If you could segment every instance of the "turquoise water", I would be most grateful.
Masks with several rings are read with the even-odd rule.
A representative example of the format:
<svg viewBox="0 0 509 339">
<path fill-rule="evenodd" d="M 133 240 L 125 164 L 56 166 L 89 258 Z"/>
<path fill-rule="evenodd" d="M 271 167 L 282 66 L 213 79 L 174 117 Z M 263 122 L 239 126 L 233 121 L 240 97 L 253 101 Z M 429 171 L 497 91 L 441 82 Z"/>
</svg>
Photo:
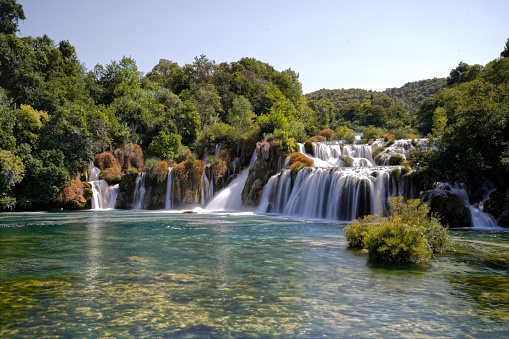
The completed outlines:
<svg viewBox="0 0 509 339">
<path fill-rule="evenodd" d="M 141 338 L 166 337 L 282 337 L 318 338 L 325 337 L 506 337 L 509 330 L 509 233 L 497 231 L 454 230 L 456 251 L 436 258 L 427 265 L 392 266 L 369 263 L 366 255 L 347 247 L 341 224 L 297 221 L 258 215 L 237 215 L 176 214 L 140 211 L 91 211 L 68 213 L 0 213 L 0 338 L 84 337 Z"/>
</svg>

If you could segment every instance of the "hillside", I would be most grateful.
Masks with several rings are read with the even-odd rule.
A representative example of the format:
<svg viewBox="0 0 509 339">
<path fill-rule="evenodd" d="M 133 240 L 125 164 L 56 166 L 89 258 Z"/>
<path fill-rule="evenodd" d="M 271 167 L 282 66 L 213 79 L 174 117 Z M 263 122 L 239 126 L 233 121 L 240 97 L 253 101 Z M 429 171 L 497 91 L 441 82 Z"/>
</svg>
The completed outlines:
<svg viewBox="0 0 509 339">
<path fill-rule="evenodd" d="M 423 80 L 414 82 L 410 82 L 399 88 L 389 88 L 382 92 L 372 91 L 360 89 L 338 89 L 332 90 L 322 89 L 305 95 L 306 99 L 318 101 L 328 99 L 339 109 L 351 103 L 361 103 L 369 101 L 372 99 L 378 99 L 389 98 L 396 105 L 404 108 L 407 113 L 412 114 L 416 113 L 424 99 L 431 97 L 441 89 L 446 86 L 446 78 L 435 78 L 433 79 Z"/>
</svg>

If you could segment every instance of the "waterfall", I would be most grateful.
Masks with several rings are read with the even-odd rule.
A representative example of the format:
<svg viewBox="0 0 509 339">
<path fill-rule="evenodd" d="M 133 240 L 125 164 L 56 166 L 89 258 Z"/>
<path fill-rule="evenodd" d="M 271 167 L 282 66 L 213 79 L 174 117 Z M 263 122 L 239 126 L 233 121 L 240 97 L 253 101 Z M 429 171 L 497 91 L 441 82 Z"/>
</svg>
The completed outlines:
<svg viewBox="0 0 509 339">
<path fill-rule="evenodd" d="M 206 206 L 208 202 L 210 202 L 213 198 L 214 194 L 213 181 L 213 175 L 212 173 L 212 178 L 209 180 L 205 172 L 204 176 L 201 193 L 201 202 L 202 206 Z"/>
<path fill-rule="evenodd" d="M 252 155 L 249 166 L 246 170 L 240 174 L 225 188 L 218 194 L 206 205 L 205 209 L 212 211 L 230 211 L 235 212 L 242 211 L 243 207 L 242 199 L 241 195 L 248 177 L 249 173 L 249 168 L 253 165 L 257 158 L 256 149 Z"/>
<path fill-rule="evenodd" d="M 248 177 L 249 172 L 245 171 L 236 178 L 224 189 L 218 194 L 206 205 L 205 209 L 213 211 L 241 211 L 243 206 L 242 201 L 241 194 L 245 184 Z"/>
<path fill-rule="evenodd" d="M 492 183 L 488 182 L 488 187 L 487 185 L 484 196 L 479 203 L 472 204 L 470 203 L 468 193 L 464 185 L 457 185 L 459 184 L 452 185 L 448 183 L 437 183 L 435 189 L 429 192 L 427 196 L 425 196 L 425 200 L 429 200 L 433 195 L 443 195 L 448 193 L 457 196 L 471 213 L 472 228 L 482 229 L 499 228 L 497 221 L 492 215 L 483 211 L 483 205 L 488 199 L 490 194 L 496 190 Z"/>
<path fill-rule="evenodd" d="M 391 172 L 402 167 L 394 166 L 388 167 L 329 168 L 305 168 L 299 171 L 292 186 L 290 171 L 285 169 L 281 174 L 276 174 L 270 179 L 263 192 L 260 204 L 256 212 L 271 213 L 300 218 L 337 221 L 350 221 L 368 214 L 376 214 L 383 215 L 385 208 L 385 202 L 388 196 L 394 196 L 399 193 L 399 183 L 405 189 L 410 183 L 409 177 L 402 176 L 398 184 Z"/>
<path fill-rule="evenodd" d="M 167 186 L 165 202 L 165 209 L 168 210 L 172 210 L 173 208 L 173 182 L 172 171 L 172 167 L 169 167 L 169 170 L 167 180 Z"/>
<path fill-rule="evenodd" d="M 90 171 L 87 174 L 86 180 L 91 184 L 92 188 L 92 204 L 91 208 L 95 210 L 106 209 L 111 209 L 115 208 L 115 204 L 117 196 L 119 192 L 119 185 L 108 186 L 107 181 L 99 179 L 99 175 L 101 171 L 98 167 L 96 167 L 94 163 L 91 159 L 89 162 Z"/>
<path fill-rule="evenodd" d="M 144 202 L 146 190 L 145 187 L 145 174 L 147 173 L 138 173 L 135 186 L 133 201 L 132 209 L 144 209 L 145 205 Z"/>
</svg>

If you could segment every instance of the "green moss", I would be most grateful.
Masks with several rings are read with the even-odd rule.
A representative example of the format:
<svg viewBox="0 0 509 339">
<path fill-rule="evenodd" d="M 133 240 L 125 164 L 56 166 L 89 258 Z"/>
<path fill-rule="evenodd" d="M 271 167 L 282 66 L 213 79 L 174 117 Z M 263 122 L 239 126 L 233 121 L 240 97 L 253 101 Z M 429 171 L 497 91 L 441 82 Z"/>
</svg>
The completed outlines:
<svg viewBox="0 0 509 339">
<path fill-rule="evenodd" d="M 352 166 L 354 161 L 352 157 L 346 156 L 341 155 L 340 157 L 339 155 L 339 159 L 340 159 L 344 162 L 345 166 L 346 167 L 350 167 Z"/>
<path fill-rule="evenodd" d="M 404 158 L 402 155 L 398 154 L 392 154 L 389 160 L 389 165 L 392 166 L 401 165 L 405 159 Z"/>
<path fill-rule="evenodd" d="M 395 178 L 396 182 L 399 182 L 401 173 L 401 170 L 399 168 L 392 170 L 391 175 L 391 176 Z"/>
<path fill-rule="evenodd" d="M 372 155 L 373 158 L 375 158 L 382 152 L 387 148 L 384 146 L 380 146 L 382 147 L 377 147 L 373 150 Z"/>
</svg>

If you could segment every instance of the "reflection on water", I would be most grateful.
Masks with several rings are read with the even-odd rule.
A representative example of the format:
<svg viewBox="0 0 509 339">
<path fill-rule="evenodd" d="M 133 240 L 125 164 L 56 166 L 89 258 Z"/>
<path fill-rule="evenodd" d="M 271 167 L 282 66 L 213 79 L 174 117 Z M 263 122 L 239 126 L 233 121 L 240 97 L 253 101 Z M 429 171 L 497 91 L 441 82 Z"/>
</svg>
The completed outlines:
<svg viewBox="0 0 509 339">
<path fill-rule="evenodd" d="M 0 337 L 46 336 L 99 337 L 159 337 L 163 336 L 202 337 L 268 336 L 299 337 L 411 337 L 434 336 L 457 337 L 505 337 L 509 330 L 509 235 L 505 232 L 476 232 L 465 230 L 455 231 L 455 251 L 435 259 L 430 264 L 398 266 L 368 263 L 366 255 L 348 247 L 342 233 L 342 225 L 293 221 L 262 216 L 187 215 L 124 211 L 0 215 Z"/>
</svg>

